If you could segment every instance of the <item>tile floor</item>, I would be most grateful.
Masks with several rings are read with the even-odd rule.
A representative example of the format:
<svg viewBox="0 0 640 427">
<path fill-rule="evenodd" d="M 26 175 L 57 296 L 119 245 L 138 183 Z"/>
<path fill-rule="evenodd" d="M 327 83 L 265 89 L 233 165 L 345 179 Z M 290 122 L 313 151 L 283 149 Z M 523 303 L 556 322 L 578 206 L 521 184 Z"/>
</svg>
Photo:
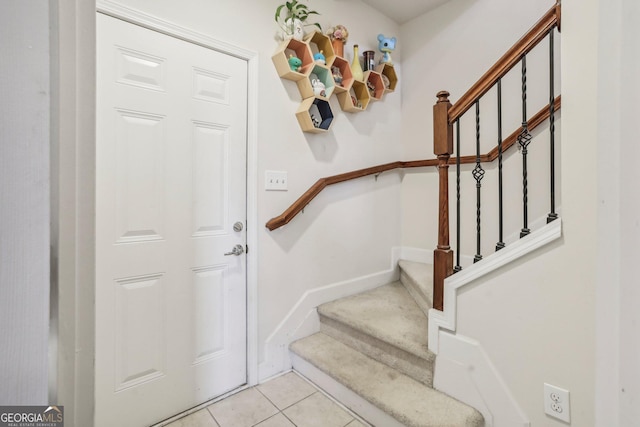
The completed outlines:
<svg viewBox="0 0 640 427">
<path fill-rule="evenodd" d="M 350 412 L 329 398 L 312 384 L 295 373 L 290 372 L 257 386 L 250 388 L 224 399 L 168 425 L 165 427 L 355 427 L 364 427 L 369 425 L 360 421 Z"/>
</svg>

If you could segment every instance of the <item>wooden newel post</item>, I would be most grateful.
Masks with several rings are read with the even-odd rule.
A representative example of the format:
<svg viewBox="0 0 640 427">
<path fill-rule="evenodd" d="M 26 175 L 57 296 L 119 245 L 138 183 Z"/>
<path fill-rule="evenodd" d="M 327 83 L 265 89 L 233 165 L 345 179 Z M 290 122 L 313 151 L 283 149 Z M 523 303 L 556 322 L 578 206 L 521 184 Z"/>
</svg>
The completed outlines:
<svg viewBox="0 0 640 427">
<path fill-rule="evenodd" d="M 449 244 L 449 201 L 448 178 L 448 162 L 453 150 L 453 126 L 449 123 L 448 112 L 452 105 L 449 101 L 449 92 L 442 91 L 437 94 L 438 102 L 433 106 L 434 126 L 434 153 L 438 159 L 439 185 L 439 210 L 438 233 L 438 245 L 434 252 L 434 287 L 433 304 L 435 309 L 443 311 L 443 301 L 444 279 L 453 273 L 453 253 Z"/>
</svg>

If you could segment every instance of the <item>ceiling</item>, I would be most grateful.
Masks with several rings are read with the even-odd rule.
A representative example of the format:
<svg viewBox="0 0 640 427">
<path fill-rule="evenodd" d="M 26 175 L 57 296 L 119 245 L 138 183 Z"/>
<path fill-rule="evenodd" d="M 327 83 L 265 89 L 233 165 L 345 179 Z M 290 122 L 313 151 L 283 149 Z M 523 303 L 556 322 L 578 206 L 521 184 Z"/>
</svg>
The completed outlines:
<svg viewBox="0 0 640 427">
<path fill-rule="evenodd" d="M 451 0 L 361 0 L 364 2 L 400 24 L 402 24 L 433 9 Z"/>
</svg>

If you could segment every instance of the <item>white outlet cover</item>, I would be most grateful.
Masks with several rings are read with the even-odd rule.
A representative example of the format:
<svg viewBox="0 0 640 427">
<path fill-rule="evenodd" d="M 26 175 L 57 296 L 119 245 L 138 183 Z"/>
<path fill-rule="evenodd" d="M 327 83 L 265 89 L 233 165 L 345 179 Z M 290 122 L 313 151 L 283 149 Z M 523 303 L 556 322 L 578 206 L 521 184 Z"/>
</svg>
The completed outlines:
<svg viewBox="0 0 640 427">
<path fill-rule="evenodd" d="M 544 408 L 546 414 L 563 421 L 570 423 L 570 395 L 569 391 L 546 383 L 544 383 Z"/>
</svg>

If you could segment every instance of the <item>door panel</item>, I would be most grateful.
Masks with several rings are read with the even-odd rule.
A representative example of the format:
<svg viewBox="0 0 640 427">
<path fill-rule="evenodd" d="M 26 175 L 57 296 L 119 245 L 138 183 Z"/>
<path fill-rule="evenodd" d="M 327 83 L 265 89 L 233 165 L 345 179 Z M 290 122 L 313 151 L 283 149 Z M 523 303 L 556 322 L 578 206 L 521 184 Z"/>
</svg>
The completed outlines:
<svg viewBox="0 0 640 427">
<path fill-rule="evenodd" d="M 246 245 L 245 231 L 237 232 L 232 229 L 234 221 L 246 222 L 246 157 L 247 63 L 242 60 L 98 13 L 96 205 L 96 426 L 142 426 L 152 424 L 213 398 L 246 383 L 246 256 L 224 256 L 237 244 Z"/>
</svg>

